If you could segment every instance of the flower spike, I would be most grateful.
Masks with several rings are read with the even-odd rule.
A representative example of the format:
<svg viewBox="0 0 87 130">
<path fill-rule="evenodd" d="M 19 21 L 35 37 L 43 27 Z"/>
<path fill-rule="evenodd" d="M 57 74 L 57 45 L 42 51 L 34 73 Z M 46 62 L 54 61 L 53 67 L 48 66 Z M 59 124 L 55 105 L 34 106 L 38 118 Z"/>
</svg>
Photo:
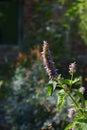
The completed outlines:
<svg viewBox="0 0 87 130">
<path fill-rule="evenodd" d="M 55 80 L 56 79 L 58 75 L 57 70 L 55 67 L 54 63 L 52 59 L 51 54 L 50 52 L 48 43 L 45 41 L 43 41 L 43 49 L 42 47 L 43 51 L 41 52 L 44 65 L 47 73 L 50 79 Z"/>
</svg>

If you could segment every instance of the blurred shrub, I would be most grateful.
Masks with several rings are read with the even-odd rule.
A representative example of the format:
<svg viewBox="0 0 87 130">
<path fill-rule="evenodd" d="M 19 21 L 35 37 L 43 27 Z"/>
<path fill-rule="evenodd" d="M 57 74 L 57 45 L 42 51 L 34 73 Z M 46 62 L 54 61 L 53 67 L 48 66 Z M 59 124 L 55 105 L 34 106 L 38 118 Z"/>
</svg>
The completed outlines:
<svg viewBox="0 0 87 130">
<path fill-rule="evenodd" d="M 10 83 L 9 95 L 8 96 L 6 101 L 5 99 L 4 109 L 5 107 L 6 113 L 5 115 L 6 123 L 10 125 L 10 129 L 13 130 L 30 130 L 28 129 L 35 130 L 39 130 L 42 126 L 46 129 L 51 122 L 53 126 L 56 130 L 56 128 L 59 130 L 63 130 L 65 126 L 65 125 L 70 121 L 66 120 L 67 113 L 67 109 L 69 105 L 70 102 L 67 98 L 67 105 L 65 105 L 63 109 L 59 112 L 58 111 L 57 106 L 56 108 L 57 95 L 56 90 L 53 96 L 54 97 L 47 96 L 47 84 L 48 78 L 43 68 L 42 63 L 40 60 L 38 60 L 31 65 L 31 67 L 17 66 L 14 72 L 14 77 L 13 75 L 12 80 Z"/>
<path fill-rule="evenodd" d="M 45 102 L 46 92 L 45 83 L 47 81 L 42 78 L 45 77 L 45 73 L 42 69 L 40 61 L 39 63 L 35 63 L 33 64 L 31 69 L 25 67 L 19 66 L 16 68 L 13 78 L 12 76 L 12 81 L 10 85 L 11 85 L 11 90 L 8 98 L 6 107 L 8 115 L 7 121 L 12 125 L 12 130 L 26 130 L 33 129 L 31 130 L 37 129 L 41 129 L 39 128 L 43 125 L 42 124 L 49 115 L 49 113 L 46 108 L 44 104 Z M 43 88 L 44 86 L 44 90 Z"/>
<path fill-rule="evenodd" d="M 42 1 L 38 0 L 37 2 L 36 0 L 36 5 L 35 12 L 33 14 L 32 18 L 32 22 L 30 24 L 29 30 L 25 37 L 23 50 L 25 46 L 25 50 L 26 49 L 30 47 L 30 48 L 39 44 L 41 44 L 41 41 L 46 40 L 50 43 L 55 56 L 63 54 L 65 54 L 67 48 L 65 48 L 66 36 L 66 29 L 67 31 L 66 27 L 63 26 L 65 17 L 63 17 L 64 13 L 62 4 L 61 4 L 57 1 L 53 2 L 47 1 Z"/>
<path fill-rule="evenodd" d="M 81 49 L 78 48 L 79 44 L 83 45 L 85 41 L 86 44 L 86 5 L 86 0 L 70 1 L 65 0 L 47 1 L 46 0 L 44 1 L 36 0 L 34 1 L 36 5 L 32 16 L 32 21 L 30 24 L 28 31 L 25 35 L 23 50 L 27 50 L 27 46 L 28 47 L 32 48 L 39 44 L 41 44 L 41 41 L 46 40 L 47 40 L 50 45 L 51 49 L 53 52 L 54 53 L 53 56 L 56 62 L 56 59 L 57 61 L 59 56 L 61 60 L 62 62 L 64 58 L 66 58 L 67 55 L 71 55 L 71 57 L 75 57 L 71 54 L 78 54 L 74 51 L 80 50 L 79 53 L 81 52 Z M 76 46 L 76 50 L 74 49 Z"/>
</svg>

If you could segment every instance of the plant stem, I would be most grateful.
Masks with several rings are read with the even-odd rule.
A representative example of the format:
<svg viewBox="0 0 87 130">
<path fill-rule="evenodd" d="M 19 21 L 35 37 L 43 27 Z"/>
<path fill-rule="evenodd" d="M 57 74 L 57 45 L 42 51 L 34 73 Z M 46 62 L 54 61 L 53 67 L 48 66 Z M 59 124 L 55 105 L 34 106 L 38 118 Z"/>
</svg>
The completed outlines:
<svg viewBox="0 0 87 130">
<path fill-rule="evenodd" d="M 74 103 L 76 107 L 81 113 L 83 116 L 84 114 L 84 116 L 87 120 L 87 116 L 86 118 L 85 113 L 80 109 L 82 109 L 78 103 L 77 105 L 77 103 L 73 97 L 72 97 L 70 93 L 67 93 Z"/>
<path fill-rule="evenodd" d="M 71 79 L 70 90 L 72 86 L 73 76 L 73 72 L 71 75 Z"/>
<path fill-rule="evenodd" d="M 72 97 L 70 93 L 67 93 L 74 103 L 77 108 L 81 108 L 77 103 L 73 97 Z"/>
</svg>

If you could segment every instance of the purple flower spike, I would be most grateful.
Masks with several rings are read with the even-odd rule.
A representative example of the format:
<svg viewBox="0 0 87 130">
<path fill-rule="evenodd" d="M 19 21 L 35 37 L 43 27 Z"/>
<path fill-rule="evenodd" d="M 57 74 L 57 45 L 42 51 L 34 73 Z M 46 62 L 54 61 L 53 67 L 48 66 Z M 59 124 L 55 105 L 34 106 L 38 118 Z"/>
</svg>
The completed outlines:
<svg viewBox="0 0 87 130">
<path fill-rule="evenodd" d="M 58 76 L 57 69 L 56 69 L 53 61 L 51 55 L 48 44 L 46 41 L 43 41 L 43 51 L 41 52 L 44 65 L 47 73 L 50 79 L 55 80 L 57 77 Z"/>
<path fill-rule="evenodd" d="M 76 62 L 74 62 L 70 64 L 69 67 L 69 73 L 75 73 L 76 71 Z"/>
</svg>

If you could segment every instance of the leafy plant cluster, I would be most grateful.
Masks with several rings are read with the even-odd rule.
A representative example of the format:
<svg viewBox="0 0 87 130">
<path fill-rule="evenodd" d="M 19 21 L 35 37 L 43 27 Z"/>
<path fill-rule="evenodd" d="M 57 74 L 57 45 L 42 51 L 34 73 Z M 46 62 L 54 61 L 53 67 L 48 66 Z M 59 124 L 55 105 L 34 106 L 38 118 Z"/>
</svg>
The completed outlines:
<svg viewBox="0 0 87 130">
<path fill-rule="evenodd" d="M 67 105 L 67 99 L 69 99 L 71 101 L 67 110 L 67 115 L 71 120 L 69 121 L 69 125 L 66 126 L 65 130 L 69 130 L 73 129 L 76 130 L 80 130 L 80 127 L 83 130 L 86 128 L 87 129 L 87 111 L 87 102 L 84 97 L 85 88 L 83 87 L 82 82 L 82 77 L 77 77 L 75 76 L 76 70 L 76 62 L 71 63 L 69 66 L 69 76 L 68 78 L 64 78 L 61 74 L 58 74 L 58 70 L 56 68 L 51 56 L 51 53 L 49 49 L 49 44 L 45 41 L 43 41 L 43 45 L 41 55 L 42 53 L 42 58 L 45 69 L 49 77 L 48 90 L 48 95 L 52 96 L 51 95 L 56 91 L 57 95 L 57 104 L 58 110 L 61 110 L 66 103 Z M 58 88 L 58 92 L 57 90 Z"/>
<path fill-rule="evenodd" d="M 69 107 L 67 111 L 68 118 L 70 118 L 70 122 L 69 123 L 66 127 L 65 130 L 71 130 L 69 129 L 80 130 L 86 130 L 87 128 L 87 102 L 84 98 L 84 97 L 83 93 L 84 95 L 85 88 L 80 86 L 82 86 L 82 78 L 80 77 L 75 77 L 74 72 L 74 71 L 70 72 L 69 71 L 70 77 L 71 78 L 66 79 L 60 75 L 57 77 L 55 81 L 50 80 L 48 84 L 48 94 L 51 95 L 52 95 L 55 90 L 57 91 L 57 97 L 58 95 L 57 104 L 58 110 L 61 110 L 66 103 L 67 103 L 67 99 L 71 100 L 72 101 L 68 103 L 70 103 L 68 107 Z M 57 88 L 58 90 L 58 91 L 56 90 Z"/>
<path fill-rule="evenodd" d="M 46 91 L 45 88 L 42 92 L 43 85 L 45 84 L 45 80 L 43 78 L 45 73 L 43 72 L 45 71 L 41 71 L 41 66 L 39 61 L 39 65 L 38 63 L 33 64 L 31 69 L 25 67 L 25 68 L 21 66 L 18 66 L 15 71 L 14 75 L 10 84 L 11 88 L 8 98 L 6 102 L 6 108 L 8 115 L 8 117 L 7 122 L 12 125 L 12 130 L 25 130 L 32 129 L 32 130 L 36 129 L 40 129 L 41 126 L 44 121 L 49 115 L 47 110 L 44 104 L 45 100 Z M 43 112 L 45 113 L 44 115 L 42 114 Z"/>
</svg>

